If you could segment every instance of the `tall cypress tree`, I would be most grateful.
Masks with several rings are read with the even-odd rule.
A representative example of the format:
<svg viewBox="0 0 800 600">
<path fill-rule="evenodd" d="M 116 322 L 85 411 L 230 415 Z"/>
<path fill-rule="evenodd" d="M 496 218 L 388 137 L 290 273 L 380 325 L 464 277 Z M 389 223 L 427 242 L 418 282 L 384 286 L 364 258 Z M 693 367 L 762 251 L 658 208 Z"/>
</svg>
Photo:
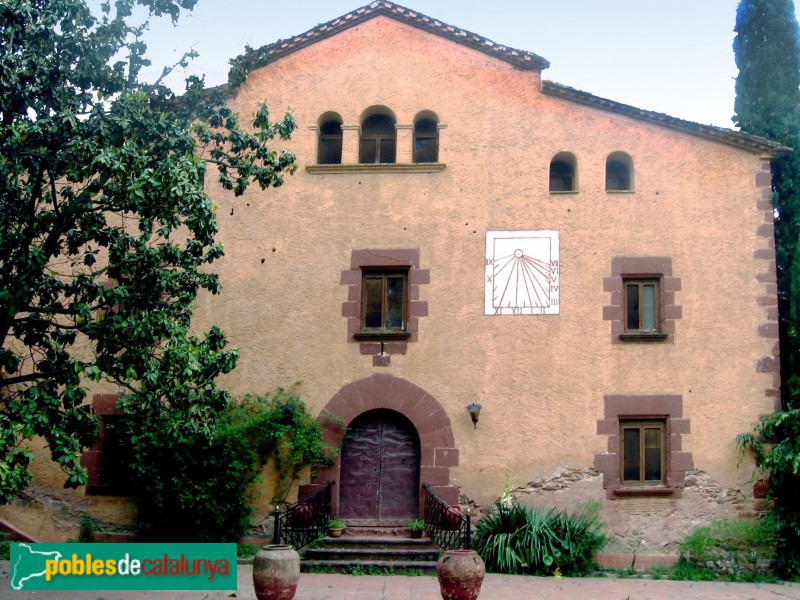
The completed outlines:
<svg viewBox="0 0 800 600">
<path fill-rule="evenodd" d="M 749 448 L 754 451 L 759 465 L 769 473 L 774 509 L 769 517 L 778 524 L 779 538 L 776 565 L 780 574 L 790 577 L 800 577 L 800 32 L 792 0 L 741 0 L 737 11 L 734 50 L 739 73 L 737 78 L 734 122 L 744 131 L 769 138 L 795 149 L 792 153 L 774 161 L 772 185 L 775 210 L 775 234 L 778 287 L 782 388 L 781 409 L 763 418 L 752 433 L 739 435 L 737 442 L 741 449 Z"/>
<path fill-rule="evenodd" d="M 798 243 L 800 236 L 800 32 L 792 0 L 741 0 L 738 7 L 733 48 L 739 73 L 737 77 L 734 122 L 744 131 L 780 142 L 795 149 L 790 155 L 773 161 L 773 199 L 776 211 L 775 228 L 779 299 L 783 408 L 800 407 L 800 265 L 794 258 L 800 258 Z"/>
</svg>

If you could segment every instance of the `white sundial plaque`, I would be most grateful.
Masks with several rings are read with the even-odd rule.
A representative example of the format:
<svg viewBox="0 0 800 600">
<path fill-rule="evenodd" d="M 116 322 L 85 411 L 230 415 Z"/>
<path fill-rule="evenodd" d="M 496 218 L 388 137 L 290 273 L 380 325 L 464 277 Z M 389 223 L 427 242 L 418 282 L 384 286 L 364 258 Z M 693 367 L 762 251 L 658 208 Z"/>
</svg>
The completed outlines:
<svg viewBox="0 0 800 600">
<path fill-rule="evenodd" d="M 559 314 L 560 284 L 558 231 L 487 231 L 486 238 L 485 302 L 485 315 L 524 315 Z"/>
</svg>

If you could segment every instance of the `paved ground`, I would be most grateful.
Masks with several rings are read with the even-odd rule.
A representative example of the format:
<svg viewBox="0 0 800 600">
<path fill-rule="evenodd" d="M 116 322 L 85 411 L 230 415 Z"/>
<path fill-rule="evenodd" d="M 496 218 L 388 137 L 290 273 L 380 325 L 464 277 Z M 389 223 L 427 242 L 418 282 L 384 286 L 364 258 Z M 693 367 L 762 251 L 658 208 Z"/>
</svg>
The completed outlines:
<svg viewBox="0 0 800 600">
<path fill-rule="evenodd" d="M 479 600 L 673 600 L 723 600 L 732 599 L 755 600 L 800 600 L 800 584 L 760 584 L 662 581 L 608 578 L 563 579 L 511 576 L 489 574 L 484 581 Z M 401 577 L 302 574 L 295 600 L 437 600 L 441 598 L 436 578 L 431 576 Z M 238 569 L 238 590 L 207 592 L 19 592 L 9 590 L 8 561 L 0 561 L 0 600 L 40 599 L 45 600 L 194 600 L 232 598 L 255 600 L 252 582 L 252 568 L 248 565 L 240 565 Z"/>
</svg>

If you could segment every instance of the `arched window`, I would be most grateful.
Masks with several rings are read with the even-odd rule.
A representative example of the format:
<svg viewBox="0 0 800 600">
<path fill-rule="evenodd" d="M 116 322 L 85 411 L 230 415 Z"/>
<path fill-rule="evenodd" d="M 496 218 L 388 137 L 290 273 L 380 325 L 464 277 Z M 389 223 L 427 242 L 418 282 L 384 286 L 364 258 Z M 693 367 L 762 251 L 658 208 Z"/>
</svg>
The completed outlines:
<svg viewBox="0 0 800 600">
<path fill-rule="evenodd" d="M 317 164 L 341 164 L 342 154 L 342 125 L 340 120 L 331 119 L 324 122 L 319 126 L 318 157 Z"/>
<path fill-rule="evenodd" d="M 577 191 L 578 187 L 576 163 L 575 157 L 572 153 L 562 152 L 554 156 L 550 164 L 549 185 L 550 192 L 568 192 Z"/>
<path fill-rule="evenodd" d="M 428 118 L 422 118 L 415 122 L 414 130 L 413 163 L 433 163 L 438 162 L 438 149 L 439 144 L 438 135 L 438 126 L 435 120 Z"/>
<path fill-rule="evenodd" d="M 359 163 L 394 163 L 396 159 L 396 140 L 395 119 L 385 114 L 374 114 L 363 121 L 361 128 L 361 133 L 359 153 Z"/>
<path fill-rule="evenodd" d="M 606 191 L 633 191 L 633 174 L 632 161 L 629 155 L 623 152 L 613 152 L 608 156 L 606 164 Z"/>
</svg>

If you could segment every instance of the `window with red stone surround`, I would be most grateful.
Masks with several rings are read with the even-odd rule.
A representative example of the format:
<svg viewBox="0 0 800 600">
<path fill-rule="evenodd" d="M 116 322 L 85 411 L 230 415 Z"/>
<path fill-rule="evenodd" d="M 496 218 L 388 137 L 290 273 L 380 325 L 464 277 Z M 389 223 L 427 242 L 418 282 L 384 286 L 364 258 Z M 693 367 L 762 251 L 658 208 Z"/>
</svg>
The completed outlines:
<svg viewBox="0 0 800 600">
<path fill-rule="evenodd" d="M 93 399 L 93 411 L 100 421 L 98 438 L 95 444 L 81 455 L 81 464 L 87 469 L 88 479 L 86 490 L 87 495 L 128 495 L 129 491 L 119 477 L 119 457 L 117 450 L 116 438 L 111 435 L 107 430 L 110 423 L 121 417 L 122 412 L 118 410 L 116 405 L 119 398 L 118 394 L 94 394 Z"/>
<path fill-rule="evenodd" d="M 342 271 L 340 284 L 348 286 L 348 296 L 342 307 L 342 314 L 347 320 L 347 340 L 359 343 L 361 355 L 373 356 L 373 367 L 390 367 L 391 356 L 397 354 L 406 354 L 409 343 L 416 342 L 419 328 L 419 319 L 428 315 L 428 302 L 420 300 L 420 286 L 430 283 L 430 270 L 420 268 L 420 249 L 366 249 L 352 251 L 350 270 Z M 401 334 L 372 335 L 362 332 L 362 306 L 364 273 L 377 271 L 382 269 L 389 271 L 401 271 L 407 273 L 407 301 L 405 331 Z"/>
<path fill-rule="evenodd" d="M 603 319 L 611 322 L 611 331 L 612 343 L 643 342 L 665 341 L 674 344 L 675 336 L 675 322 L 682 317 L 682 307 L 676 304 L 676 294 L 681 288 L 681 279 L 673 276 L 672 259 L 668 257 L 614 257 L 611 266 L 611 275 L 603 280 L 604 291 L 611 293 L 610 304 L 603 307 Z M 653 280 L 658 282 L 658 304 L 656 312 L 658 320 L 657 332 L 626 331 L 625 312 L 625 282 L 634 280 Z"/>
<path fill-rule="evenodd" d="M 694 468 L 691 453 L 682 451 L 682 435 L 690 433 L 690 422 L 682 416 L 682 395 L 604 395 L 604 419 L 597 421 L 597 434 L 608 436 L 607 452 L 595 456 L 594 465 L 597 470 L 603 473 L 603 486 L 609 499 L 637 495 L 662 495 L 679 496 L 685 486 L 685 472 Z M 621 453 L 620 424 L 628 421 L 664 423 L 664 470 L 663 483 L 659 485 L 635 485 L 623 484 L 621 480 Z"/>
</svg>

